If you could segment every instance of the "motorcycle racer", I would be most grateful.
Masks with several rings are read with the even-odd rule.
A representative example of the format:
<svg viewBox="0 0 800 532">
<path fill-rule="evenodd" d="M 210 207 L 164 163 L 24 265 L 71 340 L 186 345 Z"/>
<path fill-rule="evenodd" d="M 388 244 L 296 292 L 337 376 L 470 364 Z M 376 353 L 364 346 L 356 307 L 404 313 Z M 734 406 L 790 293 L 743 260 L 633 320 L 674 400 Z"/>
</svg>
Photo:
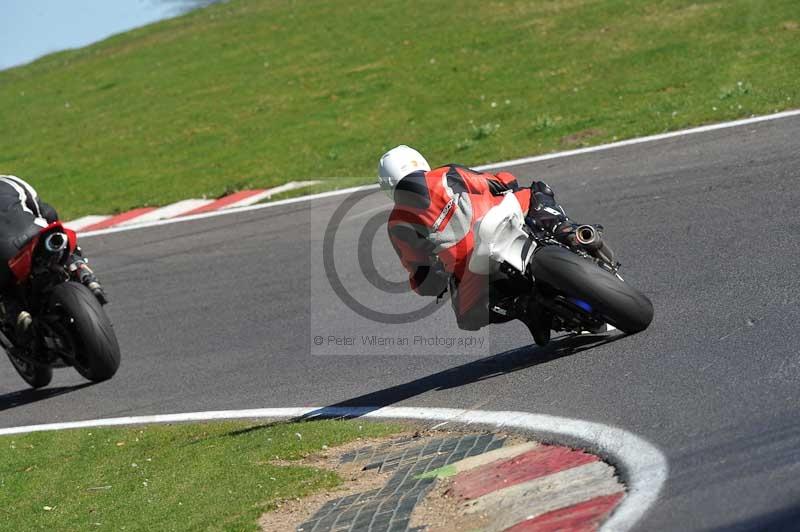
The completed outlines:
<svg viewBox="0 0 800 532">
<path fill-rule="evenodd" d="M 388 231 L 391 242 L 409 276 L 410 287 L 422 296 L 441 296 L 449 287 L 459 328 L 475 331 L 490 323 L 504 322 L 518 317 L 527 325 L 534 337 L 550 334 L 549 322 L 544 314 L 530 308 L 520 311 L 514 307 L 529 303 L 508 295 L 514 293 L 507 285 L 509 280 L 495 280 L 470 270 L 469 265 L 475 242 L 474 228 L 490 209 L 500 204 L 508 194 L 513 194 L 526 216 L 526 223 L 533 230 L 547 232 L 560 241 L 568 243 L 576 225 L 570 222 L 563 208 L 556 203 L 553 191 L 545 183 L 536 181 L 528 188 L 521 188 L 515 176 L 507 172 L 494 174 L 479 172 L 457 164 L 450 164 L 432 169 L 419 152 L 403 144 L 390 150 L 379 161 L 378 182 L 394 201 L 395 205 L 388 222 Z"/>
<path fill-rule="evenodd" d="M 49 204 L 41 200 L 36 191 L 30 184 L 18 177 L 10 175 L 0 175 L 0 293 L 7 294 L 13 287 L 13 274 L 8 264 L 9 260 L 15 257 L 30 239 L 37 235 L 42 228 L 58 220 L 57 211 Z M 68 260 L 68 270 L 72 278 L 88 287 L 102 304 L 107 304 L 107 297 L 101 285 L 79 248 Z M 16 319 L 19 327 L 23 329 L 30 325 L 31 317 L 25 310 L 20 310 Z"/>
</svg>

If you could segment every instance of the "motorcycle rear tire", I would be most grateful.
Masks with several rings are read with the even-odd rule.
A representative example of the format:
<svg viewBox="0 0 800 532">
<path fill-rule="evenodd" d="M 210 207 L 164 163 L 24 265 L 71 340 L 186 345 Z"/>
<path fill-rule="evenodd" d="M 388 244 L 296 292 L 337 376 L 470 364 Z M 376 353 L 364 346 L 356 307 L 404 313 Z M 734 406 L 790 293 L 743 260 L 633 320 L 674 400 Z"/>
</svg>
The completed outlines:
<svg viewBox="0 0 800 532">
<path fill-rule="evenodd" d="M 533 275 L 536 282 L 546 284 L 563 294 L 587 302 L 592 308 L 592 313 L 625 333 L 632 334 L 645 330 L 651 323 L 653 316 L 653 306 L 649 299 L 643 294 L 594 262 L 564 248 L 556 246 L 548 246 L 537 249 L 533 259 Z"/>
<path fill-rule="evenodd" d="M 84 285 L 73 282 L 65 282 L 55 287 L 51 294 L 51 308 L 62 317 L 64 325 L 68 331 L 74 344 L 75 368 L 82 376 L 93 382 L 99 382 L 107 380 L 114 376 L 120 364 L 120 348 L 112 325 L 106 313 L 94 294 Z"/>
</svg>

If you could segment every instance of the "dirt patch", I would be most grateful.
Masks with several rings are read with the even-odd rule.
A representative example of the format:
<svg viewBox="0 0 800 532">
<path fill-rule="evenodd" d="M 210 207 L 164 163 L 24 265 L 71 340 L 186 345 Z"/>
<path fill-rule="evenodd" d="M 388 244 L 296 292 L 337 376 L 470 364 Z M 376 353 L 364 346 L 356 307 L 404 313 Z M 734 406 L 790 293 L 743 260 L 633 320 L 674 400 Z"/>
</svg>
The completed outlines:
<svg viewBox="0 0 800 532">
<path fill-rule="evenodd" d="M 585 143 L 589 139 L 607 134 L 604 130 L 597 128 L 590 128 L 562 137 L 561 140 L 561 144 L 569 146 L 573 146 Z"/>
<path fill-rule="evenodd" d="M 686 89 L 685 85 L 679 85 L 677 86 L 666 86 L 659 89 L 658 88 L 658 92 L 668 94 L 672 94 Z"/>
<path fill-rule="evenodd" d="M 782 24 L 782 27 L 784 30 L 793 31 L 800 29 L 800 24 L 796 21 L 787 21 Z"/>
<path fill-rule="evenodd" d="M 345 454 L 370 445 L 377 445 L 398 439 L 420 437 L 420 431 L 408 431 L 381 438 L 360 438 L 349 443 L 316 453 L 298 461 L 273 460 L 269 463 L 276 465 L 294 466 L 301 465 L 334 471 L 341 476 L 343 481 L 341 485 L 332 490 L 315 494 L 304 498 L 286 499 L 277 502 L 277 508 L 262 515 L 258 522 L 262 531 L 269 532 L 295 530 L 298 526 L 307 521 L 328 501 L 339 498 L 378 488 L 386 484 L 392 473 L 380 473 L 376 470 L 362 471 L 363 464 L 358 462 L 341 463 L 341 457 Z"/>
<path fill-rule="evenodd" d="M 416 506 L 412 515 L 411 528 L 426 526 L 426 532 L 450 532 L 454 530 L 482 530 L 490 524 L 489 516 L 485 515 L 465 514 L 463 507 L 463 501 L 456 499 L 450 492 L 452 480 L 443 479 L 438 482 L 430 492 L 427 497 Z"/>
</svg>

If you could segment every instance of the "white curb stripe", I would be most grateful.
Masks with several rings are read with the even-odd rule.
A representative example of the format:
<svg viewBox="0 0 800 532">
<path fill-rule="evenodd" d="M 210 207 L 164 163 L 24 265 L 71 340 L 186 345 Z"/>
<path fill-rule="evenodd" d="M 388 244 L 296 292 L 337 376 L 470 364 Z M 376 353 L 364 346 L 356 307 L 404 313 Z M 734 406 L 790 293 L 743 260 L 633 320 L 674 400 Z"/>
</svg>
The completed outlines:
<svg viewBox="0 0 800 532">
<path fill-rule="evenodd" d="M 800 116 L 800 110 L 792 110 L 768 115 L 753 117 L 746 119 L 720 123 L 645 137 L 638 138 L 586 148 L 500 162 L 473 167 L 478 170 L 487 170 L 553 159 L 578 155 L 632 145 L 699 133 L 736 127 L 785 118 Z M 144 228 L 189 221 L 234 213 L 281 206 L 348 194 L 361 190 L 369 190 L 377 188 L 377 184 L 361 186 L 309 195 L 236 209 L 228 209 L 145 224 L 133 227 L 117 227 L 88 232 L 81 234 L 81 238 L 110 234 L 135 229 Z"/>
<path fill-rule="evenodd" d="M 647 441 L 623 429 L 598 423 L 547 415 L 513 411 L 491 411 L 412 407 L 354 408 L 329 407 L 323 408 L 304 407 L 300 408 L 269 408 L 139 416 L 47 424 L 0 429 L 0 436 L 54 430 L 139 424 L 234 419 L 312 417 L 361 417 L 379 419 L 411 419 L 485 425 L 498 428 L 509 427 L 531 432 L 546 440 L 571 445 L 581 445 L 610 459 L 618 468 L 628 488 L 628 494 L 602 527 L 604 531 L 624 531 L 630 529 L 656 500 L 668 475 L 667 460 L 657 448 Z"/>
<path fill-rule="evenodd" d="M 136 226 L 119 226 L 81 233 L 78 238 L 83 238 L 158 226 L 215 217 L 229 214 L 253 211 L 273 207 L 305 202 L 316 199 L 320 199 L 347 194 L 362 190 L 369 190 L 377 187 L 376 184 L 337 190 L 282 200 L 233 209 L 221 209 L 217 211 L 146 223 Z"/>
<path fill-rule="evenodd" d="M 152 210 L 132 219 L 128 220 L 118 225 L 124 226 L 150 222 L 164 219 L 168 219 L 212 203 L 215 200 L 203 199 L 186 199 Z"/>
<path fill-rule="evenodd" d="M 91 236 L 125 231 L 217 216 L 231 213 L 227 209 L 232 209 L 236 212 L 258 209 L 268 206 L 291 203 L 308 200 L 311 196 L 304 196 L 262 205 L 252 205 L 256 203 L 279 193 L 317 184 L 321 181 L 299 181 L 289 183 L 263 191 L 223 207 L 216 211 L 180 217 L 181 214 L 212 203 L 217 200 L 201 200 L 197 199 L 185 200 L 148 212 L 142 215 L 112 227 L 81 233 L 80 238 Z M 350 191 L 369 187 L 355 187 L 323 193 L 314 196 L 326 197 Z M 65 223 L 70 228 L 80 219 Z M 98 222 L 111 217 L 110 216 L 99 217 Z M 88 227 L 93 223 L 83 223 L 80 227 Z"/>
<path fill-rule="evenodd" d="M 105 220 L 111 217 L 110 215 L 88 215 L 68 222 L 64 222 L 64 226 L 77 232 L 81 230 L 82 228 L 90 226 Z"/>
</svg>

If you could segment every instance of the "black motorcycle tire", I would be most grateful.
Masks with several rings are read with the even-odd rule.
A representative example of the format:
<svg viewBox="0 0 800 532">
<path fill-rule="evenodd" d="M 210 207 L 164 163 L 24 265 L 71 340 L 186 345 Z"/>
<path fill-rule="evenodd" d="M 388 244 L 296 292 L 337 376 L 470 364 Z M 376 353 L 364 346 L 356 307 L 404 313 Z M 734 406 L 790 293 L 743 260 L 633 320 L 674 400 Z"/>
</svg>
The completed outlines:
<svg viewBox="0 0 800 532">
<path fill-rule="evenodd" d="M 610 272 L 602 268 L 592 261 L 560 246 L 546 246 L 538 249 L 534 254 L 532 271 L 535 282 L 544 284 L 567 296 L 582 300 L 590 304 L 594 314 L 625 333 L 632 334 L 645 330 L 651 323 L 653 316 L 653 305 L 646 296 Z"/>
<path fill-rule="evenodd" d="M 60 315 L 74 345 L 75 369 L 85 378 L 94 382 L 101 382 L 113 377 L 120 365 L 120 348 L 110 320 L 94 294 L 84 285 L 74 282 L 65 282 L 52 289 L 50 302 L 51 310 Z"/>
<path fill-rule="evenodd" d="M 48 385 L 51 381 L 53 376 L 53 372 L 51 367 L 34 363 L 29 361 L 20 359 L 9 353 L 7 353 L 9 359 L 17 372 L 23 380 L 33 388 L 41 388 Z"/>
</svg>

